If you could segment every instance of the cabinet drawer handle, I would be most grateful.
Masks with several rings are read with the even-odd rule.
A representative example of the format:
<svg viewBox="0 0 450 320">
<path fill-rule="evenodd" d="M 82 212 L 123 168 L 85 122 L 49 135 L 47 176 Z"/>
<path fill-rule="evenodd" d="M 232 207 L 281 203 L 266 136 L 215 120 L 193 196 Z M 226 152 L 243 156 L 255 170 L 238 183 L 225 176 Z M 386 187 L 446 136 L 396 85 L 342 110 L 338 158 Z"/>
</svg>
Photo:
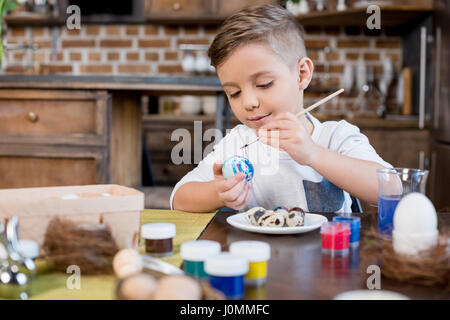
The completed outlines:
<svg viewBox="0 0 450 320">
<path fill-rule="evenodd" d="M 175 2 L 173 5 L 173 10 L 175 11 L 179 11 L 181 8 L 182 7 L 180 3 L 179 2 Z"/>
<path fill-rule="evenodd" d="M 35 123 L 39 120 L 39 118 L 37 114 L 31 111 L 29 113 L 28 111 L 27 117 L 30 122 Z"/>
</svg>

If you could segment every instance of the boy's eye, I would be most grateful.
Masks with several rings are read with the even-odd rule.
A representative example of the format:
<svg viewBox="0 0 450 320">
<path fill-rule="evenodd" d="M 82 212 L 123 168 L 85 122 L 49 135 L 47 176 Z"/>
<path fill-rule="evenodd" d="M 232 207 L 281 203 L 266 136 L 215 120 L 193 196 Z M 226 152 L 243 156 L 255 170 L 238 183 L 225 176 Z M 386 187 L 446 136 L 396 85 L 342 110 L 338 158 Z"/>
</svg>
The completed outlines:
<svg viewBox="0 0 450 320">
<path fill-rule="evenodd" d="M 233 98 L 238 96 L 240 92 L 241 91 L 236 91 L 238 92 L 232 93 L 231 92 L 230 97 Z"/>
<path fill-rule="evenodd" d="M 269 82 L 264 84 L 258 85 L 257 86 L 257 87 L 262 88 L 266 88 L 270 87 L 273 83 L 273 81 L 271 81 Z"/>
</svg>

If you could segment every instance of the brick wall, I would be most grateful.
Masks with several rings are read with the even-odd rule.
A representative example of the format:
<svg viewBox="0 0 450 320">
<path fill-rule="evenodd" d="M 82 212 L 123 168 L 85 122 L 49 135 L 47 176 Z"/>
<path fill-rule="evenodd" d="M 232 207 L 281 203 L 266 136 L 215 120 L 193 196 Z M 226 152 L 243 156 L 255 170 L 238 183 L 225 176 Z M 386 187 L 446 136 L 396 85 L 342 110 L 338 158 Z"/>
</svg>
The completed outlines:
<svg viewBox="0 0 450 320">
<path fill-rule="evenodd" d="M 144 76 L 167 75 L 183 75 L 181 64 L 183 53 L 179 48 L 179 44 L 199 44 L 208 45 L 212 40 L 216 32 L 216 27 L 172 27 L 160 25 L 87 25 L 78 30 L 69 30 L 64 27 L 58 28 L 57 53 L 55 59 L 52 54 L 52 29 L 48 27 L 8 27 L 7 38 L 8 44 L 26 44 L 32 42 L 38 44 L 40 49 L 34 52 L 21 50 L 7 51 L 5 55 L 6 64 L 4 72 L 9 73 L 73 74 L 78 75 L 96 74 L 107 75 L 137 75 Z M 346 63 L 356 65 L 359 59 L 363 59 L 367 65 L 373 67 L 376 77 L 381 73 L 383 60 L 389 58 L 394 62 L 395 70 L 399 72 L 402 62 L 401 38 L 396 35 L 386 34 L 384 30 L 378 33 L 367 34 L 360 28 L 315 28 L 306 28 L 306 43 L 308 54 L 315 63 L 315 72 L 312 85 L 316 87 L 333 88 L 339 86 Z M 353 92 L 334 100 L 319 109 L 319 112 L 337 115 L 373 115 L 378 102 L 358 104 L 357 92 Z M 309 105 L 324 93 L 318 92 L 306 92 L 305 104 Z"/>
</svg>

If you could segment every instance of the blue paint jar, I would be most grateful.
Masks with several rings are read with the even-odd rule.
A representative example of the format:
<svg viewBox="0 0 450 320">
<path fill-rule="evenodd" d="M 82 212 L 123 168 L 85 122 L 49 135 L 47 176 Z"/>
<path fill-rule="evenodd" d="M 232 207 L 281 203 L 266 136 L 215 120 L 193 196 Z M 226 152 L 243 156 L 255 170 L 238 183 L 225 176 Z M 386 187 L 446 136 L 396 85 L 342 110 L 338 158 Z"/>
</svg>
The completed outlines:
<svg viewBox="0 0 450 320">
<path fill-rule="evenodd" d="M 359 246 L 360 230 L 360 217 L 349 217 L 335 216 L 334 218 L 333 216 L 333 221 L 342 222 L 346 222 L 350 224 L 350 238 L 349 247 L 352 248 L 356 248 Z"/>
<path fill-rule="evenodd" d="M 181 243 L 180 254 L 183 260 L 184 260 L 183 267 L 186 274 L 198 279 L 202 280 L 209 278 L 204 269 L 204 261 L 209 257 L 219 254 L 221 251 L 221 247 L 219 243 L 215 241 L 205 240 L 195 240 Z"/>
<path fill-rule="evenodd" d="M 205 259 L 205 270 L 209 277 L 209 282 L 212 287 L 220 291 L 225 295 L 227 299 L 242 299 L 244 295 L 244 291 L 245 287 L 244 282 L 244 277 L 248 270 L 249 269 L 247 260 L 241 257 L 233 255 L 229 253 L 221 253 L 215 256 Z"/>
</svg>

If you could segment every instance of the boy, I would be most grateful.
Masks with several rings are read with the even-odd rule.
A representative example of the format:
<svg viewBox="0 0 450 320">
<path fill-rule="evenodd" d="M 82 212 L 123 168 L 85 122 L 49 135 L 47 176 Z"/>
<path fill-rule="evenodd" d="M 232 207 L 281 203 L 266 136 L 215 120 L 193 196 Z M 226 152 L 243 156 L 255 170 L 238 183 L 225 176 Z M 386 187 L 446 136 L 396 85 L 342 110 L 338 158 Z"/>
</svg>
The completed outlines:
<svg viewBox="0 0 450 320">
<path fill-rule="evenodd" d="M 170 198 L 171 208 L 191 212 L 211 212 L 224 206 L 242 211 L 258 206 L 273 210 L 276 206 L 300 207 L 309 212 L 351 212 L 351 195 L 370 203 L 377 203 L 378 187 L 376 168 L 392 167 L 380 158 L 359 129 L 345 121 L 332 121 L 321 123 L 309 114 L 296 119 L 295 114 L 303 109 L 303 92 L 310 83 L 313 72 L 313 63 L 306 55 L 302 29 L 294 17 L 281 7 L 275 6 L 250 7 L 230 17 L 223 24 L 210 47 L 208 54 L 221 82 L 233 112 L 242 124 L 232 129 L 197 166 L 177 183 Z M 242 172 L 226 180 L 222 175 L 221 163 L 228 158 L 236 155 L 245 156 L 255 167 L 254 177 L 249 183 Z M 241 150 L 242 146 L 259 138 L 259 141 Z"/>
</svg>

